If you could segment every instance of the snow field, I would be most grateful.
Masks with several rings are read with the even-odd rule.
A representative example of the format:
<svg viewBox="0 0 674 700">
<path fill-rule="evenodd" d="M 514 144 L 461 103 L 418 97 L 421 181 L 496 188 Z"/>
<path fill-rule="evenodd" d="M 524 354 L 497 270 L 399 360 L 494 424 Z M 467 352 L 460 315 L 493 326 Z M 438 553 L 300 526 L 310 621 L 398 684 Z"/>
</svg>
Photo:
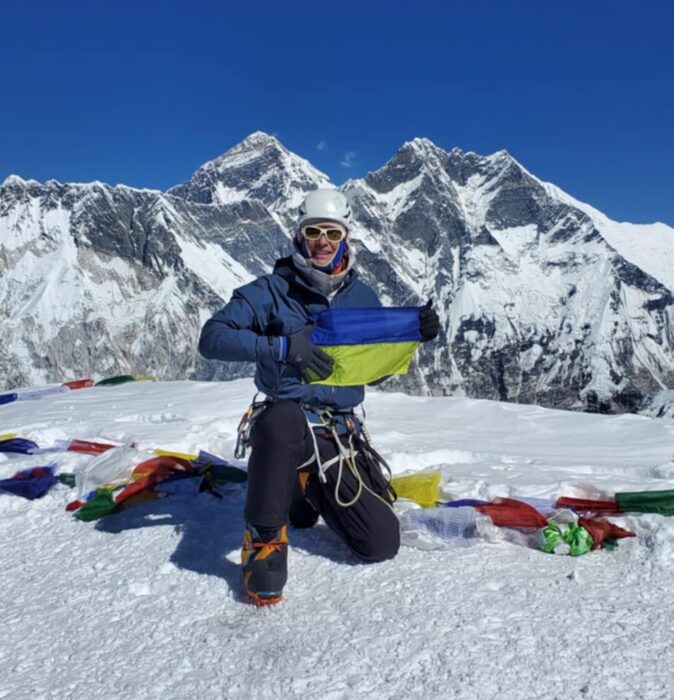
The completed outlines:
<svg viewBox="0 0 674 700">
<path fill-rule="evenodd" d="M 514 545 L 479 543 L 426 552 L 404 546 L 396 559 L 376 565 L 360 565 L 322 522 L 310 531 L 290 531 L 289 580 L 284 604 L 262 611 L 242 602 L 238 561 L 245 490 L 231 485 L 225 498 L 176 496 L 147 503 L 94 523 L 77 522 L 63 509 L 75 492 L 59 484 L 44 498 L 31 502 L 0 493 L 2 553 L 0 560 L 0 698 L 251 698 L 304 697 L 337 698 L 669 698 L 674 657 L 674 603 L 670 571 L 674 558 L 674 521 L 655 515 L 630 516 L 619 521 L 639 534 L 612 552 L 601 551 L 576 559 L 546 555 Z M 630 415 L 599 416 L 464 399 L 411 397 L 369 391 L 366 403 L 369 432 L 395 473 L 440 467 L 446 498 L 511 496 L 598 496 L 619 490 L 668 489 L 674 474 L 674 422 Z M 227 383 L 166 382 L 100 387 L 0 407 L 0 432 L 16 432 L 45 446 L 56 439 L 79 438 L 137 442 L 139 449 L 161 448 L 192 452 L 203 449 L 231 458 L 237 423 L 255 390 L 250 379 Z M 0 455 L 0 479 L 53 457 L 62 472 L 85 466 L 91 457 L 70 453 L 32 457 Z"/>
</svg>

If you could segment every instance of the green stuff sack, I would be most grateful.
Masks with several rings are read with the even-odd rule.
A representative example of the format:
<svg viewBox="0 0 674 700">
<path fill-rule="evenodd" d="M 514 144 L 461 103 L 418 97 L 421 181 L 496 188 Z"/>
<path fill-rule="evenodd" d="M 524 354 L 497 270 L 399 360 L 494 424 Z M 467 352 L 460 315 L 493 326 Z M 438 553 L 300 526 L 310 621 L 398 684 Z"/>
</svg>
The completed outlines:
<svg viewBox="0 0 674 700">
<path fill-rule="evenodd" d="M 621 512 L 656 513 L 664 515 L 674 515 L 674 490 L 664 490 L 662 491 L 630 492 L 616 493 L 615 500 Z"/>
<path fill-rule="evenodd" d="M 538 535 L 541 537 L 540 550 L 547 553 L 562 554 L 569 554 L 572 556 L 579 556 L 588 553 L 592 548 L 594 544 L 594 540 L 588 531 L 584 528 L 574 523 L 568 524 L 559 524 L 553 521 L 549 521 L 548 526 L 541 531 Z"/>
</svg>

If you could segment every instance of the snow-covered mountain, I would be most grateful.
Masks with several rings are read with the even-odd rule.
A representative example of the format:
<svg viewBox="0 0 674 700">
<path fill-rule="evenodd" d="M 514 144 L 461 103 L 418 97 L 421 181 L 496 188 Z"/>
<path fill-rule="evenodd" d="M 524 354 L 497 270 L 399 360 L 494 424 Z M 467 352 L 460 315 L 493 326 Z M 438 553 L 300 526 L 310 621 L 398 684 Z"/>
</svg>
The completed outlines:
<svg viewBox="0 0 674 700">
<path fill-rule="evenodd" d="M 292 229 L 295 218 L 293 214 L 299 207 L 307 191 L 320 187 L 331 186 L 329 178 L 312 166 L 309 162 L 290 152 L 275 138 L 262 132 L 254 132 L 239 144 L 218 158 L 205 164 L 185 183 L 169 189 L 168 193 L 192 202 L 208 204 L 228 204 L 254 200 L 263 204 L 279 225 L 289 231 Z"/>
<path fill-rule="evenodd" d="M 86 375 L 147 372 L 160 377 L 180 377 L 194 372 L 196 337 L 210 310 L 218 306 L 234 288 L 267 269 L 266 261 L 280 249 L 286 238 L 264 207 L 252 200 L 223 206 L 196 205 L 156 192 L 98 184 L 76 185 L 28 182 L 9 177 L 0 188 L 2 254 L 0 258 L 0 302 L 4 343 L 0 351 L 0 370 L 8 387 Z"/>
<path fill-rule="evenodd" d="M 549 184 L 537 180 L 504 150 L 487 157 L 454 149 L 449 154 L 424 138 L 406 143 L 384 167 L 361 180 L 346 183 L 344 190 L 353 198 L 361 237 L 375 256 L 384 256 L 393 271 L 385 271 L 368 259 L 377 279 L 388 279 L 392 300 L 407 303 L 433 296 L 443 320 L 442 342 L 424 348 L 412 389 L 577 408 L 581 406 L 602 410 L 634 410 L 644 394 L 674 383 L 674 334 L 672 327 L 674 304 L 674 230 L 663 225 L 643 226 L 616 223 Z"/>
<path fill-rule="evenodd" d="M 455 149 L 448 153 L 424 138 L 406 143 L 383 168 L 340 187 L 352 200 L 355 214 L 354 234 L 361 272 L 388 304 L 420 304 L 431 296 L 443 322 L 440 341 L 423 347 L 411 376 L 389 380 L 388 385 L 415 393 L 454 394 L 604 411 L 635 410 L 646 395 L 674 385 L 674 230 L 662 224 L 647 226 L 620 224 L 530 174 L 504 150 L 485 157 Z M 0 306 L 3 311 L 0 369 L 6 388 L 90 374 L 97 377 L 117 373 L 151 373 L 160 378 L 222 378 L 238 376 L 250 368 L 201 361 L 195 353 L 199 326 L 242 283 L 271 268 L 275 258 L 288 250 L 298 205 L 306 191 L 331 184 L 326 176 L 268 135 L 258 131 L 166 193 L 100 184 L 37 183 L 10 176 L 0 187 Z"/>
</svg>

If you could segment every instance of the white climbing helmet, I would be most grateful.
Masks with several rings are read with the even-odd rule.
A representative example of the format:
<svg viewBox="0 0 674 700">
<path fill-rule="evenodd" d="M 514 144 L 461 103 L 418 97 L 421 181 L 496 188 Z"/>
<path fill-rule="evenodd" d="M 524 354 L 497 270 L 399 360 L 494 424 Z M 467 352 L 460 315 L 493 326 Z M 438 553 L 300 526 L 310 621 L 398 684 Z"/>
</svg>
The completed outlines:
<svg viewBox="0 0 674 700">
<path fill-rule="evenodd" d="M 299 210 L 300 217 L 299 222 L 300 228 L 306 221 L 313 220 L 322 219 L 339 222 L 348 229 L 350 225 L 351 209 L 350 205 L 346 197 L 341 193 L 333 189 L 318 189 L 308 193 Z"/>
</svg>

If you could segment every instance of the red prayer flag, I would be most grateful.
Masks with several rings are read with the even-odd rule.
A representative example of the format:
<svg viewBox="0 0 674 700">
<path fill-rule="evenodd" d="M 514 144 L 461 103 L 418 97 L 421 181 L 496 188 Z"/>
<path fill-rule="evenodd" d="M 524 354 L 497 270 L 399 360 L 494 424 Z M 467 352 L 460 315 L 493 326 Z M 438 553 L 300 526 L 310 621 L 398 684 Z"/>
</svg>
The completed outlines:
<svg viewBox="0 0 674 700">
<path fill-rule="evenodd" d="M 489 516 L 494 525 L 502 527 L 521 528 L 543 528 L 547 526 L 547 519 L 533 507 L 523 502 L 507 498 L 499 498 L 492 503 L 473 506 L 476 510 Z"/>
<path fill-rule="evenodd" d="M 112 448 L 116 447 L 116 445 L 88 441 L 75 439 L 70 441 L 66 450 L 76 452 L 92 454 L 100 454 Z"/>
<path fill-rule="evenodd" d="M 91 387 L 94 386 L 94 381 L 91 379 L 81 379 L 79 380 L 75 380 L 68 382 L 63 383 L 62 387 L 63 386 L 67 387 L 73 390 Z"/>
<path fill-rule="evenodd" d="M 568 497 L 560 497 L 556 503 L 556 508 L 567 508 L 579 512 L 612 513 L 620 513 L 619 508 L 616 502 L 612 500 L 600 500 L 584 499 Z"/>
</svg>

